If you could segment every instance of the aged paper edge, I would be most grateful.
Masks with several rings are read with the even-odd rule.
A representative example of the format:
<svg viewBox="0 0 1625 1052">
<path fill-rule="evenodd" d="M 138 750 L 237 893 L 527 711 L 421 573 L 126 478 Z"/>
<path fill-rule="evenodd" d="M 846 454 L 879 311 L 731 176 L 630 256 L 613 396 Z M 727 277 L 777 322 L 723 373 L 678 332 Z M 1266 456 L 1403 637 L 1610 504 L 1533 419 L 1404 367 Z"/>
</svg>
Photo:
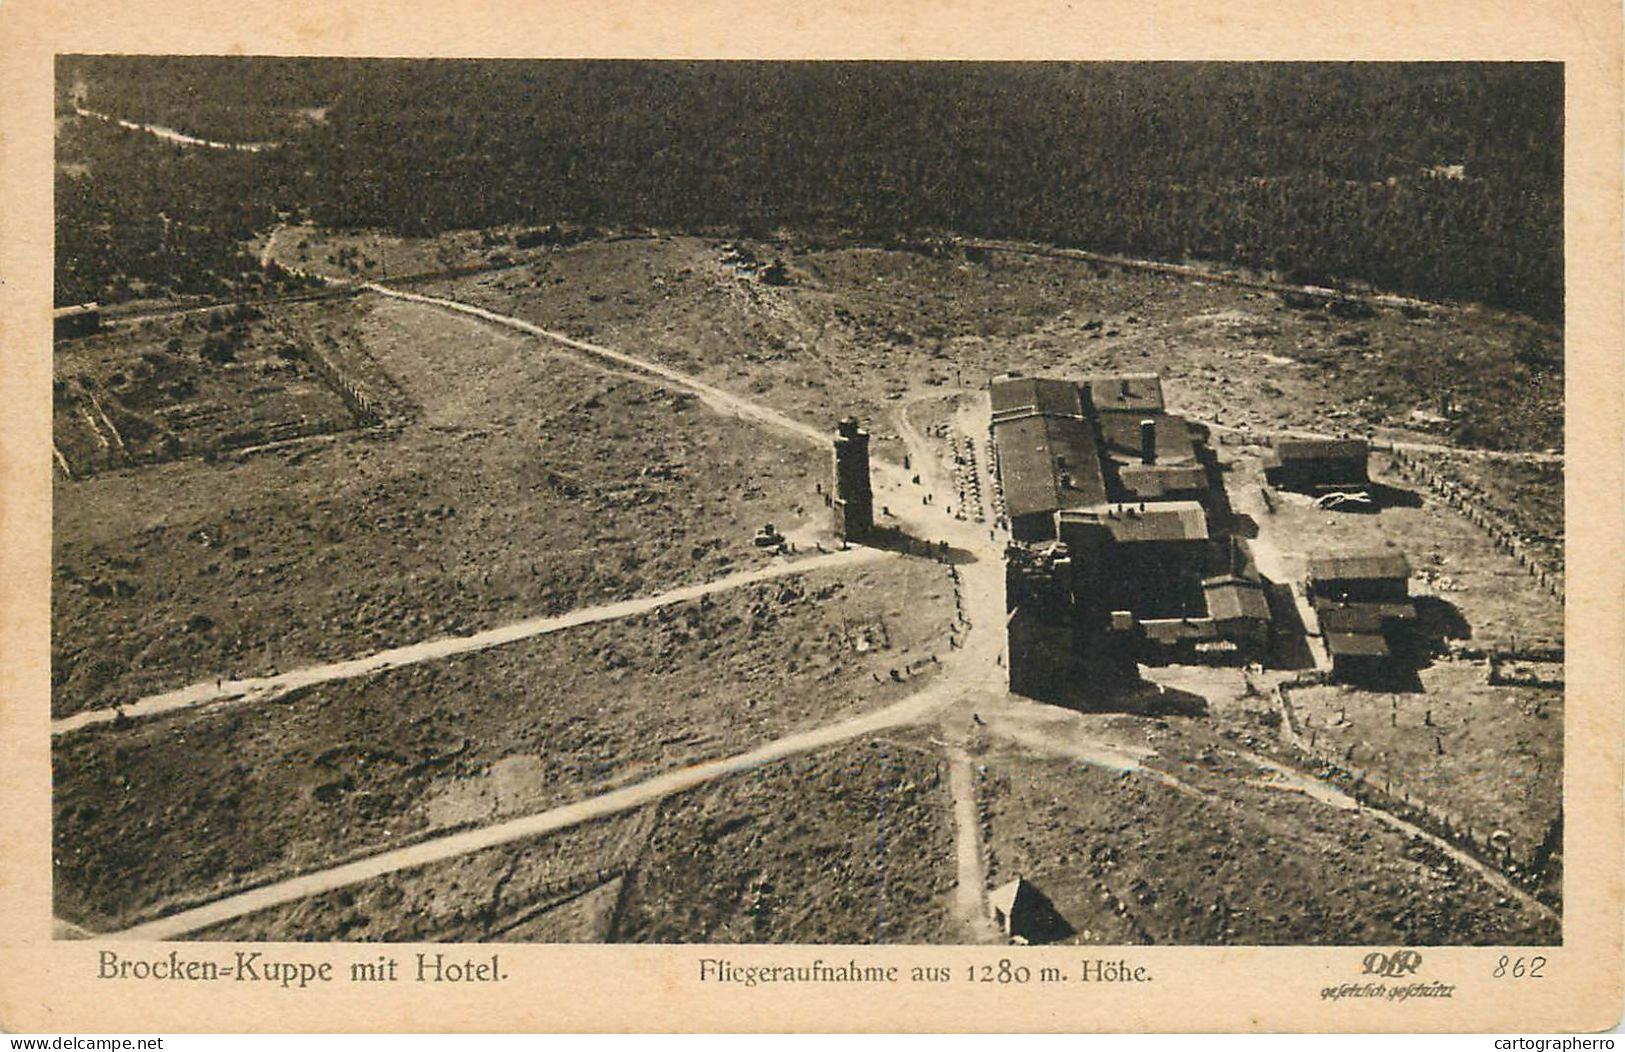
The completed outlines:
<svg viewBox="0 0 1625 1052">
<path fill-rule="evenodd" d="M 283 0 L 254 6 L 147 0 L 75 3 L 15 0 L 0 11 L 0 386 L 8 409 L 0 424 L 0 820 L 0 1029 L 29 1032 L 844 1030 L 1017 1031 L 1103 1030 L 1590 1031 L 1613 1026 L 1621 1008 L 1621 724 L 1622 584 L 1621 40 L 1619 7 L 1596 0 L 1560 5 L 1352 0 L 1331 4 L 1109 0 L 1089 4 L 925 2 L 767 7 L 709 0 L 666 6 L 627 0 L 445 4 Z M 54 942 L 50 936 L 49 626 L 53 55 L 106 52 L 365 56 L 1022 59 L 1540 60 L 1565 62 L 1567 91 L 1566 242 L 1568 671 L 1564 946 L 1547 950 L 1552 979 L 1518 986 L 1489 980 L 1496 954 L 1487 948 L 1427 948 L 1428 973 L 1461 984 L 1454 1000 L 1392 1006 L 1319 1000 L 1321 986 L 1356 979 L 1361 948 L 1131 948 L 1158 979 L 1137 989 L 874 988 L 702 986 L 695 976 L 706 947 L 502 946 L 509 982 L 488 987 L 288 990 L 96 981 L 94 942 Z M 728 947 L 738 963 L 845 959 L 895 965 L 996 961 L 998 948 L 912 947 Z M 284 959 L 347 964 L 376 954 L 371 944 L 275 944 Z"/>
</svg>

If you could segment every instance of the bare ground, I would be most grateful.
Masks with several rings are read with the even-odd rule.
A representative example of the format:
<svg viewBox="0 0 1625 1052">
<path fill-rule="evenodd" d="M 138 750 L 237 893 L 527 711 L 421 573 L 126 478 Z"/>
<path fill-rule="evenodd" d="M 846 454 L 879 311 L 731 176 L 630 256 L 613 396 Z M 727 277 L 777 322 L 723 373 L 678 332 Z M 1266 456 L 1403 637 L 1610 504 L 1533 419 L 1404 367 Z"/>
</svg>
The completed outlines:
<svg viewBox="0 0 1625 1052">
<path fill-rule="evenodd" d="M 60 716 L 208 678 L 253 675 L 635 595 L 724 574 L 761 558 L 749 539 L 765 521 L 786 530 L 824 527 L 826 511 L 814 489 L 828 468 L 820 452 L 788 439 L 749 431 L 698 406 L 691 395 L 581 366 L 523 338 L 414 304 L 351 305 L 364 344 L 421 409 L 421 418 L 395 438 L 361 436 L 228 462 L 183 461 L 56 486 L 53 610 L 53 714 Z"/>
<path fill-rule="evenodd" d="M 1153 780 L 1050 758 L 1016 754 L 990 755 L 984 791 L 990 802 L 995 883 L 1022 874 L 1048 895 L 1079 943 L 1211 944 L 1491 944 L 1556 941 L 1559 931 L 1422 841 L 1410 840 L 1374 820 L 1271 786 L 1267 771 L 1221 770 L 1237 764 L 1220 743 L 1198 745 L 1178 768 L 1181 778 L 1203 792 L 1193 796 Z M 1205 776 L 1202 767 L 1221 767 L 1217 777 Z"/>
<path fill-rule="evenodd" d="M 621 621 L 595 624 L 475 654 L 312 687 L 267 703 L 192 712 L 124 727 L 110 723 L 58 739 L 55 760 L 57 911 L 100 929 L 434 833 L 488 823 L 591 796 L 681 765 L 741 751 L 770 738 L 885 705 L 929 683 L 952 610 L 941 565 L 898 557 L 861 571 L 788 578 Z"/>
<path fill-rule="evenodd" d="M 456 298 L 641 353 L 809 420 L 829 419 L 851 410 L 873 419 L 891 402 L 936 386 L 979 386 L 992 373 L 1009 370 L 1061 374 L 1111 369 L 1158 370 L 1180 381 L 1170 387 L 1174 409 L 1249 429 L 1368 430 L 1442 443 L 1463 437 L 1499 448 L 1541 448 L 1562 444 L 1561 332 L 1524 318 L 1470 307 L 1378 308 L 1367 318 L 1292 307 L 1275 294 L 1098 264 L 1001 252 L 976 264 L 949 247 L 932 252 L 830 246 L 792 239 L 775 243 L 661 237 L 588 242 L 537 256 L 523 266 L 421 286 L 419 290 Z M 788 284 L 765 284 L 735 245 L 759 261 L 782 259 Z M 1443 390 L 1453 394 L 1451 417 L 1441 424 L 1429 420 Z M 1552 350 L 1538 362 L 1525 351 L 1533 341 Z M 465 248 L 447 259 L 484 259 Z"/>
<path fill-rule="evenodd" d="M 944 769 L 935 758 L 888 738 L 869 738 L 808 756 L 782 761 L 679 795 L 640 811 L 315 897 L 215 927 L 203 937 L 226 939 L 333 939 L 407 941 L 552 941 L 906 943 L 943 941 L 948 932 L 947 894 L 953 881 Z"/>
</svg>

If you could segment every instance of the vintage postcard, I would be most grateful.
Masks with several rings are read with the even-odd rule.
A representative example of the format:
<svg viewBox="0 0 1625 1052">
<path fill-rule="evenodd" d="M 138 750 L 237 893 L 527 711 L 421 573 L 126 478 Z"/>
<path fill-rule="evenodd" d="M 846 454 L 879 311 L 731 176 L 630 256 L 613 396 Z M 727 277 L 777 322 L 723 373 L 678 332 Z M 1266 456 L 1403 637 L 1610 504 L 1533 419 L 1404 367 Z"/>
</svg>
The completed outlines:
<svg viewBox="0 0 1625 1052">
<path fill-rule="evenodd" d="M 949 5 L 783 12 L 637 4 L 54 4 L 3 8 L 3 520 L 0 1028 L 37 1032 L 485 1030 L 1598 1030 L 1616 1023 L 1621 1005 L 1621 43 L 1618 8 L 1590 2 L 1519 13 L 1479 4 Z"/>
</svg>

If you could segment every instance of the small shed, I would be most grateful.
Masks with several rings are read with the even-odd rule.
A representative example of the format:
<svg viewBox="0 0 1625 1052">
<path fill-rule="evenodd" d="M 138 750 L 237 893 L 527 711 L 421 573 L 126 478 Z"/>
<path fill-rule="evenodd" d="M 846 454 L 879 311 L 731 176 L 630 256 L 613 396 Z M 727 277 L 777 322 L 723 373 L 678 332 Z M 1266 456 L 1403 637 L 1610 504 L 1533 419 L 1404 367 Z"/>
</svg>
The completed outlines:
<svg viewBox="0 0 1625 1052">
<path fill-rule="evenodd" d="M 1333 676 L 1340 681 L 1361 681 L 1379 676 L 1390 670 L 1393 654 L 1383 634 L 1373 632 L 1327 631 L 1323 633 L 1327 650 L 1331 659 Z"/>
<path fill-rule="evenodd" d="M 1341 489 L 1360 489 L 1369 485 L 1368 463 L 1370 447 L 1364 439 L 1300 439 L 1281 436 L 1272 439 L 1270 450 L 1264 461 L 1264 473 L 1269 484 L 1278 488 L 1312 492 Z"/>
<path fill-rule="evenodd" d="M 993 921 L 1010 940 L 1029 944 L 1050 943 L 1074 935 L 1074 929 L 1058 912 L 1049 898 L 1032 883 L 1019 876 L 991 890 L 987 896 Z"/>
<path fill-rule="evenodd" d="M 1344 555 L 1326 555 L 1312 556 L 1309 562 L 1308 591 L 1312 597 L 1340 602 L 1405 602 L 1408 598 L 1409 565 L 1403 553 L 1385 551 Z"/>
<path fill-rule="evenodd" d="M 1261 648 L 1268 643 L 1271 617 L 1269 606 L 1260 580 L 1232 574 L 1204 579 L 1203 588 L 1209 615 L 1217 625 L 1223 638 Z"/>
</svg>

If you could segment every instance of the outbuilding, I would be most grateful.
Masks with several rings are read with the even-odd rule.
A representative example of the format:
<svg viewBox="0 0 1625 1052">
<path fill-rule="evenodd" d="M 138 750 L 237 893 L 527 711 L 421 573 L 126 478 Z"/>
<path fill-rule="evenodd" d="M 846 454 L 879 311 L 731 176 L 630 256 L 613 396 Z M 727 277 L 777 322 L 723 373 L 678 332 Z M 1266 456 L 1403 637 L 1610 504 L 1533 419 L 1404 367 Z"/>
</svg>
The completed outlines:
<svg viewBox="0 0 1625 1052">
<path fill-rule="evenodd" d="M 1035 885 L 1018 875 L 1016 878 L 988 892 L 988 905 L 993 920 L 1003 934 L 1013 941 L 1032 944 L 1051 942 L 1072 934 L 1072 929 L 1059 914 L 1050 900 Z"/>
<path fill-rule="evenodd" d="M 1304 439 L 1276 436 L 1264 461 L 1264 473 L 1269 484 L 1278 488 L 1306 492 L 1320 492 L 1330 490 L 1360 489 L 1369 485 L 1368 466 L 1370 447 L 1364 439 Z"/>
<path fill-rule="evenodd" d="M 1311 557 L 1306 585 L 1310 597 L 1341 603 L 1358 602 L 1404 602 L 1408 600 L 1409 565 L 1403 553 L 1396 552 L 1371 552 L 1346 555 L 1321 555 Z"/>
</svg>

